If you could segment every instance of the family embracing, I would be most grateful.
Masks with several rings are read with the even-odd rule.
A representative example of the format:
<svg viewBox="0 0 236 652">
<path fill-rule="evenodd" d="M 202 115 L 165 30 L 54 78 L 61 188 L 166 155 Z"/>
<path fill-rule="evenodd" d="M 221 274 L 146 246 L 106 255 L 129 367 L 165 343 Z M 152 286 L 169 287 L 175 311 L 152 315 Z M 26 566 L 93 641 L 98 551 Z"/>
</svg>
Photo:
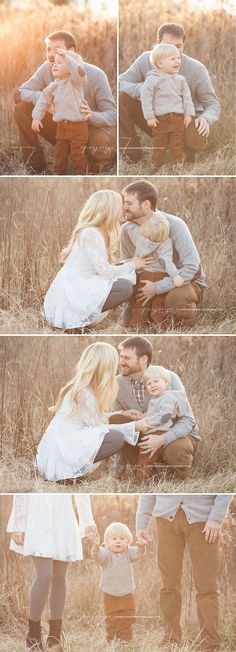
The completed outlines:
<svg viewBox="0 0 236 652">
<path fill-rule="evenodd" d="M 36 576 L 31 588 L 29 602 L 29 627 L 26 639 L 26 649 L 31 651 L 50 650 L 54 652 L 63 652 L 62 620 L 66 597 L 66 576 L 69 563 L 84 559 L 81 538 L 86 536 L 92 544 L 91 557 L 101 566 L 101 579 L 100 586 L 103 596 L 106 635 L 108 641 L 132 641 L 132 627 L 137 617 L 135 603 L 135 584 L 132 564 L 137 561 L 143 564 L 146 548 L 151 540 L 148 528 L 151 517 L 155 516 L 158 544 L 158 565 L 162 583 L 160 598 L 160 607 L 164 628 L 163 638 L 158 643 L 161 650 L 168 644 L 180 644 L 182 636 L 180 621 L 181 611 L 181 580 L 184 550 L 187 545 L 190 555 L 196 592 L 197 610 L 200 629 L 198 641 L 203 652 L 220 650 L 218 577 L 219 573 L 219 545 L 221 526 L 227 512 L 231 497 L 227 495 L 142 495 L 139 500 L 136 523 L 136 544 L 132 545 L 132 533 L 124 522 L 113 522 L 106 527 L 102 544 L 93 516 L 89 495 L 75 495 L 32 494 L 15 496 L 7 530 L 11 535 L 10 549 L 33 560 Z M 50 611 L 49 630 L 45 648 L 42 637 L 41 620 L 48 596 L 50 596 Z"/>
<path fill-rule="evenodd" d="M 96 324 L 114 307 L 123 303 L 127 304 L 123 319 L 123 326 L 138 329 L 151 322 L 157 329 L 164 330 L 173 323 L 179 323 L 189 329 L 195 324 L 206 284 L 199 255 L 187 225 L 181 218 L 157 210 L 157 191 L 154 185 L 148 181 L 142 180 L 132 183 L 123 189 L 122 195 L 111 190 L 100 190 L 92 194 L 85 203 L 69 242 L 60 255 L 62 266 L 47 292 L 44 302 L 44 315 L 49 324 L 60 329 L 76 329 Z"/>
<path fill-rule="evenodd" d="M 117 453 L 114 471 L 117 479 L 126 480 L 126 464 L 131 464 L 137 481 L 145 480 L 155 475 L 159 466 L 165 465 L 177 478 L 184 479 L 189 475 L 200 438 L 196 422 L 183 385 L 178 375 L 174 372 L 157 365 L 151 365 L 152 357 L 152 346 L 147 338 L 134 335 L 119 344 L 120 360 L 116 348 L 105 342 L 95 342 L 84 349 L 76 368 L 76 374 L 60 391 L 55 405 L 50 408 L 54 415 L 39 444 L 36 459 L 36 468 L 48 481 L 79 481 L 96 467 L 97 463 Z M 120 375 L 116 374 L 120 361 Z"/>
</svg>

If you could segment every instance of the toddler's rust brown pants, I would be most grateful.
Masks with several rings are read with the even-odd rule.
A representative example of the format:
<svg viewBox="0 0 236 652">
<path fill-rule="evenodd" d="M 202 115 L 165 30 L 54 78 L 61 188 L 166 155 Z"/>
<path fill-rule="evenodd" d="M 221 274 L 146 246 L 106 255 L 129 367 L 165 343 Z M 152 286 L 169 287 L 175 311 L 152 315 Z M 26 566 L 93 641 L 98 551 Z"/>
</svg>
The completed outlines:
<svg viewBox="0 0 236 652">
<path fill-rule="evenodd" d="M 123 596 L 114 596 L 104 593 L 103 596 L 104 600 L 105 622 L 108 642 L 115 638 L 125 641 L 130 641 L 132 638 L 132 625 L 134 624 L 135 608 L 134 595 L 130 593 Z"/>
<path fill-rule="evenodd" d="M 183 162 L 184 156 L 184 134 L 185 130 L 184 125 L 184 116 L 181 114 L 173 113 L 169 113 L 162 116 L 157 116 L 158 122 L 157 126 L 152 130 L 153 140 L 153 156 L 152 154 L 153 163 L 160 167 L 164 162 L 166 151 L 170 150 L 172 162 Z"/>
<path fill-rule="evenodd" d="M 57 122 L 56 141 L 56 146 L 54 170 L 56 174 L 66 174 L 67 170 L 69 154 L 71 154 L 71 158 L 73 163 L 73 174 L 84 175 L 86 172 L 87 159 L 86 158 L 86 149 L 88 142 L 88 121 L 73 122 L 68 120 L 64 120 L 58 123 Z"/>
</svg>

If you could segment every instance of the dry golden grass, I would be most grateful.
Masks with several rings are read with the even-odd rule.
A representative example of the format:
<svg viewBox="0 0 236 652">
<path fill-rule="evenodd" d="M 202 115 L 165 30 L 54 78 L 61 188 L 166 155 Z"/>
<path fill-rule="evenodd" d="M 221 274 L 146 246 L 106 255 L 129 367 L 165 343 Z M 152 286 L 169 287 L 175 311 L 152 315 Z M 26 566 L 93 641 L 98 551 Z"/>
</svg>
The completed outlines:
<svg viewBox="0 0 236 652">
<path fill-rule="evenodd" d="M 235 123 L 234 74 L 234 23 L 232 15 L 223 8 L 230 4 L 226 2 L 218 2 L 218 7 L 208 10 L 203 2 L 192 2 L 188 0 L 176 0 L 169 5 L 165 0 L 159 0 L 158 4 L 153 0 L 147 0 L 144 7 L 142 0 L 137 0 L 134 12 L 132 0 L 120 0 L 120 27 L 119 31 L 120 71 L 124 72 L 142 52 L 150 50 L 156 41 L 156 33 L 159 26 L 166 22 L 176 22 L 184 26 L 187 36 L 185 48 L 186 54 L 201 61 L 208 68 L 212 81 L 221 104 L 221 115 L 219 121 L 212 128 L 208 149 L 206 153 L 197 155 L 195 164 L 186 165 L 181 175 L 229 175 L 235 173 L 235 150 L 234 145 Z M 142 135 L 141 144 L 144 149 L 144 158 L 142 163 L 129 165 L 121 157 L 120 174 L 138 175 L 143 174 L 153 174 L 150 163 L 150 154 L 148 149 L 151 141 L 148 137 Z M 169 174 L 168 167 L 166 166 L 158 170 L 158 175 Z"/>
<path fill-rule="evenodd" d="M 59 269 L 59 253 L 68 241 L 84 202 L 91 193 L 101 188 L 108 188 L 120 191 L 133 179 L 127 178 L 66 179 L 14 178 L 0 179 L 0 196 L 1 202 L 0 225 L 1 258 L 0 275 L 1 279 L 0 318 L 0 333 L 61 333 L 61 331 L 53 331 L 43 320 L 41 312 L 44 295 Z M 235 211 L 235 180 L 223 178 L 208 179 L 198 178 L 161 178 L 152 180 L 158 191 L 158 207 L 168 213 L 176 214 L 186 221 L 198 249 L 206 276 L 208 286 L 197 323 L 192 332 L 197 333 L 236 333 L 235 274 L 235 232 L 233 219 Z M 88 330 L 92 333 L 119 333 L 124 331 L 122 324 L 123 306 L 110 313 L 104 322 Z M 184 333 L 185 328 L 170 328 L 169 332 Z"/>
<path fill-rule="evenodd" d="M 158 467 L 156 477 L 148 482 L 136 485 L 130 468 L 126 482 L 118 482 L 114 476 L 113 460 L 106 461 L 92 474 L 88 476 L 78 484 L 78 491 L 101 493 L 126 491 L 130 493 L 139 492 L 235 492 L 236 451 L 235 436 L 235 341 L 234 337 L 200 336 L 196 337 L 148 336 L 154 348 L 154 360 L 178 373 L 185 386 L 203 441 L 196 456 L 193 471 L 189 479 L 184 481 L 177 481 L 164 470 Z M 0 492 L 11 492 L 72 491 L 73 487 L 44 481 L 35 471 L 33 462 L 38 444 L 50 420 L 48 407 L 54 403 L 60 389 L 73 375 L 75 366 L 84 348 L 98 337 L 90 336 L 50 337 L 29 337 L 1 337 L 1 392 L 0 485 Z M 109 335 L 98 339 L 118 346 L 123 337 Z"/>
<path fill-rule="evenodd" d="M 46 3 L 35 2 L 27 10 L 5 6 L 0 6 L 0 20 L 1 24 L 0 35 L 0 66 L 1 70 L 0 87 L 1 96 L 0 109 L 0 129 L 1 133 L 0 148 L 0 175 L 25 175 L 30 174 L 21 161 L 18 134 L 13 115 L 14 102 L 13 98 L 14 92 L 18 86 L 30 77 L 33 73 L 45 60 L 45 52 L 44 39 L 46 35 L 53 31 L 64 29 L 72 32 L 77 39 L 79 52 L 86 61 L 102 68 L 107 74 L 113 93 L 116 94 L 116 19 L 93 13 L 88 9 L 79 10 L 73 3 L 66 6 L 53 6 L 50 2 Z M 47 174 L 53 174 L 52 169 L 54 158 L 54 148 L 41 139 L 46 152 L 48 164 Z M 104 174 L 116 174 L 116 170 L 111 161 L 104 170 Z"/>
<path fill-rule="evenodd" d="M 68 573 L 68 586 L 64 624 L 66 635 L 65 652 L 84 652 L 90 650 L 97 652 L 112 650 L 112 652 L 149 652 L 162 650 L 159 645 L 162 634 L 162 628 L 159 605 L 160 577 L 156 562 L 156 537 L 154 521 L 151 528 L 152 541 L 142 562 L 137 562 L 134 569 L 136 585 L 137 622 L 134 628 L 133 644 L 129 647 L 115 642 L 108 646 L 105 637 L 101 595 L 98 587 L 100 571 L 98 565 L 90 559 L 90 547 L 88 543 L 84 544 L 84 561 L 70 565 Z M 5 533 L 6 524 L 10 513 L 12 499 L 8 496 L 0 496 L 1 525 L 1 548 L 3 552 L 1 570 L 2 585 L 0 615 L 0 632 L 1 652 L 23 652 L 26 627 L 29 588 L 33 579 L 33 567 L 31 561 L 9 552 L 9 537 Z M 235 648 L 234 629 L 235 607 L 233 597 L 235 586 L 235 500 L 231 505 L 231 512 L 225 522 L 222 535 L 221 554 L 220 593 L 222 620 L 222 632 L 224 643 L 224 652 L 233 652 Z M 135 536 L 135 518 L 138 496 L 92 496 L 93 515 L 102 536 L 106 526 L 112 521 L 116 520 L 125 522 Z M 182 619 L 184 644 L 179 648 L 180 652 L 196 652 L 198 631 L 193 582 L 189 557 L 186 553 L 184 565 L 183 582 L 183 602 Z M 46 632 L 48 627 L 45 609 L 43 623 Z"/>
</svg>

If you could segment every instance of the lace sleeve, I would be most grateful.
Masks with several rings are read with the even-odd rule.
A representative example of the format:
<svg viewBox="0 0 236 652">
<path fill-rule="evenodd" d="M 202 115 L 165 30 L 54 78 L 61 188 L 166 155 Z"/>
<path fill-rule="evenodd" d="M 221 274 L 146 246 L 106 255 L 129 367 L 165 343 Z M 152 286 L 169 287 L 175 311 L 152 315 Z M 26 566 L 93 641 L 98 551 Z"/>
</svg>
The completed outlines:
<svg viewBox="0 0 236 652">
<path fill-rule="evenodd" d="M 125 278 L 134 284 L 136 281 L 136 275 L 133 261 L 126 262 L 117 266 L 109 264 L 108 255 L 103 237 L 97 228 L 88 228 L 81 232 L 80 239 L 81 245 L 93 266 L 96 273 L 100 276 L 110 279 Z"/>
<path fill-rule="evenodd" d="M 13 506 L 12 510 L 8 524 L 7 529 L 8 532 L 24 532 L 26 528 L 27 515 L 30 496 L 28 495 L 23 495 L 19 494 L 14 496 L 13 501 Z"/>
<path fill-rule="evenodd" d="M 81 536 L 84 536 L 84 532 L 86 527 L 92 526 L 96 524 L 95 523 L 93 517 L 90 496 L 87 494 L 76 494 L 75 498 L 78 512 L 80 527 L 80 532 Z"/>
<path fill-rule="evenodd" d="M 80 391 L 77 401 L 79 415 L 84 422 L 86 426 L 91 427 L 97 427 L 103 425 L 101 418 L 98 413 L 97 409 L 95 396 L 92 392 L 87 389 Z"/>
</svg>

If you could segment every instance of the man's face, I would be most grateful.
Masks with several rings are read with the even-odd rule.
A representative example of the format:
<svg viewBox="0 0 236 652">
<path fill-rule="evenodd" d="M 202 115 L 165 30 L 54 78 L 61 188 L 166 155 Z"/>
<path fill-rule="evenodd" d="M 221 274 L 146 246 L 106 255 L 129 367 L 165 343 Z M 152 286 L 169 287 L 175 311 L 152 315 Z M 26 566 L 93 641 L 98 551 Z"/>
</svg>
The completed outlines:
<svg viewBox="0 0 236 652">
<path fill-rule="evenodd" d="M 178 37 L 168 32 L 164 32 L 164 33 L 161 40 L 162 43 L 174 44 L 178 49 L 180 53 L 183 53 L 184 47 L 184 42 L 183 37 Z"/>
<path fill-rule="evenodd" d="M 137 195 L 135 194 L 124 193 L 123 200 L 123 206 L 126 219 L 126 220 L 130 221 L 138 219 L 144 217 L 146 214 L 146 203 L 148 202 L 139 202 Z"/>
<path fill-rule="evenodd" d="M 122 347 L 120 351 L 120 360 L 119 364 L 121 373 L 123 376 L 132 377 L 137 374 L 141 377 L 147 367 L 147 356 L 145 355 L 139 358 L 136 353 L 135 349 L 131 349 Z"/>
<path fill-rule="evenodd" d="M 46 44 L 46 55 L 47 59 L 51 65 L 53 65 L 55 61 L 56 51 L 55 53 L 55 48 L 58 48 L 66 50 L 68 49 L 64 40 L 65 39 L 57 39 L 53 40 L 48 40 Z"/>
</svg>

